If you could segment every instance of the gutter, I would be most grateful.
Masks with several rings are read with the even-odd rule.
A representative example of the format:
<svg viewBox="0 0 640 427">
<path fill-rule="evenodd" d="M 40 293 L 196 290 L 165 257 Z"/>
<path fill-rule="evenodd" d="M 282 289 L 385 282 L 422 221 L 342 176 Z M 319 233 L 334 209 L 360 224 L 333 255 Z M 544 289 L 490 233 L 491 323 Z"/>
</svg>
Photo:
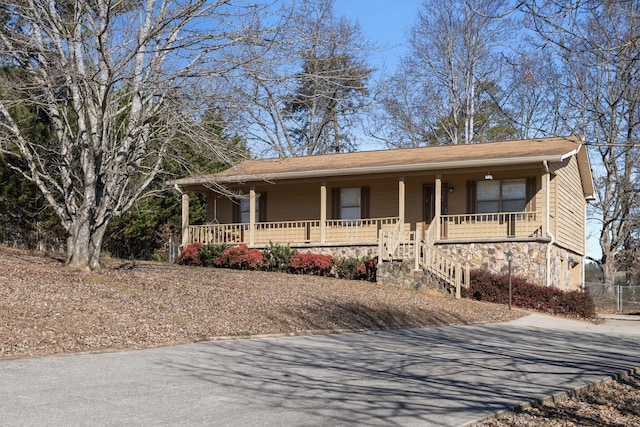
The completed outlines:
<svg viewBox="0 0 640 427">
<path fill-rule="evenodd" d="M 567 155 L 566 153 L 561 155 L 510 158 L 492 159 L 477 159 L 465 161 L 395 165 L 373 166 L 353 168 L 330 169 L 294 171 L 265 174 L 218 176 L 206 176 L 190 178 L 182 178 L 171 182 L 175 184 L 200 184 L 214 179 L 219 183 L 235 183 L 255 181 L 272 181 L 277 179 L 320 178 L 332 176 L 346 176 L 388 173 L 396 173 L 420 171 L 452 169 L 470 167 L 486 167 L 545 162 L 553 162 L 562 161 Z M 573 149 L 570 153 L 574 153 Z"/>
</svg>

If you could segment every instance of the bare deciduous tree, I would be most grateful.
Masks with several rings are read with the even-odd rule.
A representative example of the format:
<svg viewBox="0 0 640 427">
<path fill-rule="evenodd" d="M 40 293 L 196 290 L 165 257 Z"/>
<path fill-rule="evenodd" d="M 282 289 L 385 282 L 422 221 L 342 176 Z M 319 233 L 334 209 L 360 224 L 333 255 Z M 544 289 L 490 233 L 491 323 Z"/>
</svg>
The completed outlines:
<svg viewBox="0 0 640 427">
<path fill-rule="evenodd" d="M 515 136 L 520 139 L 524 139 L 563 134 L 569 131 L 564 123 L 565 111 L 563 100 L 557 88 L 565 86 L 563 81 L 566 77 L 562 73 L 560 67 L 554 62 L 552 54 L 523 45 L 509 61 L 502 107 L 502 112 L 516 131 Z M 551 86 L 557 90 L 548 90 Z"/>
<path fill-rule="evenodd" d="M 243 66 L 236 71 L 238 77 L 228 84 L 226 108 L 240 112 L 234 121 L 247 137 L 254 147 L 262 147 L 266 153 L 284 157 L 342 151 L 352 148 L 352 133 L 351 120 L 366 106 L 367 90 L 367 81 L 372 71 L 366 64 L 364 55 L 368 49 L 357 26 L 334 14 L 333 5 L 334 0 L 302 0 L 296 3 L 285 4 L 278 13 L 283 19 L 277 26 L 281 31 L 272 33 L 268 46 L 252 45 L 251 57 L 259 57 L 259 61 L 243 61 Z"/>
<path fill-rule="evenodd" d="M 417 19 L 410 33 L 410 54 L 403 59 L 401 67 L 389 83 L 392 90 L 381 97 L 381 102 L 387 113 L 386 129 L 393 129 L 395 136 L 404 139 L 388 141 L 390 145 L 412 145 L 473 143 L 479 135 L 482 126 L 476 123 L 481 103 L 495 103 L 499 98 L 499 86 L 501 58 L 495 50 L 505 39 L 511 26 L 509 18 L 496 19 L 506 2 L 486 0 L 473 2 L 462 0 L 425 0 L 419 10 Z M 483 114 L 500 114 L 500 108 L 485 108 Z M 484 126 L 488 126 L 493 117 L 484 117 Z M 494 93 L 484 93 L 492 89 Z"/>
<path fill-rule="evenodd" d="M 233 8 L 228 0 L 145 1 L 95 0 L 50 1 L 32 0 L 0 0 L 4 23 L 0 31 L 1 60 L 5 71 L 0 77 L 0 147 L 7 155 L 20 157 L 27 166 L 18 170 L 36 185 L 55 212 L 67 233 L 67 263 L 75 268 L 92 269 L 99 267 L 99 256 L 106 227 L 113 215 L 126 211 L 144 194 L 150 184 L 162 171 L 164 159 L 172 153 L 172 142 L 179 138 L 189 138 L 195 144 L 202 144 L 201 151 L 225 156 L 215 142 L 195 136 L 193 107 L 201 108 L 202 85 L 196 79 L 224 74 L 231 66 L 221 54 L 225 49 L 242 41 L 251 31 L 240 27 L 242 20 L 238 13 L 255 14 L 256 8 L 242 10 Z M 33 135 L 24 117 L 36 115 L 51 129 L 47 137 Z"/>
<path fill-rule="evenodd" d="M 637 207 L 638 171 L 636 166 L 640 160 L 640 6 L 637 2 L 577 0 L 560 4 L 544 1 L 527 3 L 523 8 L 532 18 L 533 28 L 541 40 L 540 46 L 553 49 L 555 59 L 562 67 L 562 72 L 567 78 L 561 87 L 551 87 L 563 100 L 562 114 L 565 125 L 575 133 L 586 135 L 595 168 L 597 197 L 594 213 L 600 222 L 599 237 L 602 256 L 599 262 L 603 270 L 605 282 L 611 292 L 618 265 L 616 259 L 619 253 L 629 241 L 633 228 L 633 212 Z"/>
</svg>

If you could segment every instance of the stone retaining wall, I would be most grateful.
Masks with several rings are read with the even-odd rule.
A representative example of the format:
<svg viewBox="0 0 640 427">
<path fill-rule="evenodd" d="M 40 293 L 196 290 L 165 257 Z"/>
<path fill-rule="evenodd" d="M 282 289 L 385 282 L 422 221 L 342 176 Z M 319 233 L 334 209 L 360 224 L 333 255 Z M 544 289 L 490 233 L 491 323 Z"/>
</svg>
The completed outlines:
<svg viewBox="0 0 640 427">
<path fill-rule="evenodd" d="M 378 244 L 363 244 L 361 245 L 340 246 L 324 245 L 291 245 L 291 248 L 293 248 L 300 252 L 308 252 L 322 254 L 327 254 L 331 255 L 335 258 L 347 258 L 351 257 L 356 258 L 373 257 L 377 256 L 378 250 Z"/>
<path fill-rule="evenodd" d="M 584 283 L 584 257 L 566 249 L 555 246 L 552 246 L 551 253 L 551 261 L 550 266 L 552 283 L 561 289 L 566 290 L 572 290 L 576 287 L 571 285 L 575 274 L 580 283 Z"/>
<path fill-rule="evenodd" d="M 453 258 L 465 264 L 470 265 L 472 269 L 481 268 L 496 273 L 506 274 L 508 270 L 508 261 L 505 253 L 510 250 L 513 254 L 512 265 L 512 274 L 519 276 L 536 283 L 542 284 L 546 283 L 546 251 L 548 242 L 515 241 L 513 242 L 471 243 L 467 244 L 438 244 L 437 248 L 448 254 Z"/>
<path fill-rule="evenodd" d="M 474 268 L 481 268 L 497 273 L 507 274 L 509 265 L 505 253 L 510 250 L 513 254 L 512 265 L 512 274 L 526 279 L 534 283 L 546 284 L 546 253 L 549 242 L 539 241 L 514 241 L 503 242 L 451 243 L 437 244 L 436 247 L 453 258 Z M 379 283 L 416 289 L 420 288 L 445 289 L 422 271 L 415 272 L 413 259 L 404 262 L 380 263 L 377 275 Z M 583 282 L 583 274 L 580 270 L 583 263 L 583 257 L 565 249 L 552 245 L 551 250 L 550 276 L 551 284 L 562 289 L 573 289 L 572 283 L 578 274 L 579 282 Z M 360 258 L 377 256 L 378 248 L 377 244 L 362 244 L 358 245 L 292 245 L 297 251 L 329 254 L 336 258 Z"/>
<path fill-rule="evenodd" d="M 393 261 L 380 263 L 379 262 L 377 272 L 377 283 L 387 286 L 393 286 L 416 290 L 421 289 L 435 289 L 444 293 L 449 293 L 450 289 L 431 275 L 421 270 L 414 270 L 414 261 Z"/>
<path fill-rule="evenodd" d="M 508 261 L 505 253 L 510 250 L 513 255 L 512 262 L 512 275 L 522 277 L 531 282 L 543 285 L 547 283 L 547 273 L 546 252 L 550 242 L 528 241 L 513 241 L 511 242 L 473 243 L 465 244 L 437 244 L 438 248 L 460 262 L 470 265 L 472 269 L 479 268 L 502 274 L 508 273 Z M 551 284 L 562 289 L 573 289 L 572 282 L 572 274 L 579 274 L 579 281 L 582 282 L 582 273 L 572 268 L 581 268 L 584 257 L 552 244 L 551 248 L 550 279 Z"/>
</svg>

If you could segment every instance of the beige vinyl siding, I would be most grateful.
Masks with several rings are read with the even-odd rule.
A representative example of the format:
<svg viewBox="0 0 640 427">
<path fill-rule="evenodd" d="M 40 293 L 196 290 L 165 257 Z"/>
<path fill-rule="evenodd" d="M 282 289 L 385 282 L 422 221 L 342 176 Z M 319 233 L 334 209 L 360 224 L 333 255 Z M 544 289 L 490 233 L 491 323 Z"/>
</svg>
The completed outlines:
<svg viewBox="0 0 640 427">
<path fill-rule="evenodd" d="M 220 223 L 224 224 L 228 223 L 232 223 L 232 203 L 228 197 L 216 195 L 212 192 L 207 192 L 207 223 Z"/>
<path fill-rule="evenodd" d="M 405 178 L 405 222 L 411 224 L 413 228 L 417 222 L 422 222 L 423 211 L 422 207 L 423 199 L 423 187 L 424 183 L 434 183 L 434 177 L 413 176 Z"/>
<path fill-rule="evenodd" d="M 374 218 L 378 218 L 397 217 L 399 213 L 399 178 L 390 178 L 386 180 L 372 180 L 367 183 L 363 182 L 362 185 L 369 185 L 370 189 L 370 216 Z M 405 192 L 405 198 L 407 197 Z"/>
<path fill-rule="evenodd" d="M 267 195 L 267 209 L 266 216 L 267 222 L 303 220 L 316 219 L 320 217 L 320 183 L 312 183 L 310 184 L 302 184 L 276 185 L 264 187 L 256 187 L 256 191 L 265 191 Z"/>
<path fill-rule="evenodd" d="M 270 185 L 266 184 L 255 186 L 255 190 L 257 194 L 266 193 L 266 221 L 268 222 L 316 219 L 320 216 L 320 183 L 304 183 L 302 184 L 288 184 Z M 239 187 L 231 190 L 244 194 L 247 198 L 250 191 L 250 187 Z M 229 218 L 232 218 L 232 204 L 229 202 L 224 204 L 225 210 L 225 215 L 228 211 Z"/>
<path fill-rule="evenodd" d="M 554 202 L 552 212 L 555 212 L 555 225 L 553 228 L 555 232 L 556 243 L 561 246 L 582 255 L 585 253 L 584 241 L 585 231 L 585 221 L 584 214 L 586 202 L 583 195 L 582 186 L 579 173 L 578 166 L 575 156 L 572 156 L 564 161 L 550 165 L 551 170 L 555 175 L 555 185 L 551 187 L 556 191 L 552 196 Z"/>
<path fill-rule="evenodd" d="M 558 200 L 557 195 L 558 193 L 557 188 L 557 184 L 558 180 L 554 172 L 550 172 L 549 181 L 549 228 L 553 236 L 557 236 L 557 231 L 558 223 L 557 219 L 558 215 L 558 206 L 557 202 Z"/>
<path fill-rule="evenodd" d="M 255 186 L 256 193 L 267 192 L 267 222 L 305 220 L 320 219 L 320 213 L 321 184 L 317 182 L 270 185 Z M 338 182 L 334 181 L 326 183 L 327 191 L 327 219 L 331 219 L 331 192 L 333 188 L 369 186 L 370 212 L 370 218 L 394 217 L 398 216 L 398 178 L 388 178 L 375 180 L 349 180 Z M 248 194 L 249 188 L 236 188 L 244 194 Z M 231 211 L 231 203 L 225 203 L 224 209 Z M 219 211 L 218 217 L 220 218 L 220 203 L 218 203 Z"/>
</svg>

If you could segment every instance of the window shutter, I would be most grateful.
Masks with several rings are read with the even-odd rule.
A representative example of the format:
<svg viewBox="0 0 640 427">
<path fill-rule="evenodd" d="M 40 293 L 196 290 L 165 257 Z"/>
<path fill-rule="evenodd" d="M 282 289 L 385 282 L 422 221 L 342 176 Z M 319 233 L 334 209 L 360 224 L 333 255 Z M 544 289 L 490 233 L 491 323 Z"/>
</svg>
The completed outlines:
<svg viewBox="0 0 640 427">
<path fill-rule="evenodd" d="M 235 223 L 239 223 L 240 221 L 240 201 L 238 200 L 232 199 L 232 222 Z"/>
<path fill-rule="evenodd" d="M 360 206 L 361 214 L 360 212 L 361 219 L 365 219 L 369 218 L 370 213 L 369 211 L 370 187 L 368 186 L 364 186 L 362 187 L 361 188 L 361 195 Z"/>
<path fill-rule="evenodd" d="M 267 220 L 267 196 L 266 192 L 262 192 L 259 196 L 258 215 L 258 222 L 266 222 Z"/>
<path fill-rule="evenodd" d="M 472 214 L 476 214 L 476 181 L 467 181 L 467 213 Z"/>
<path fill-rule="evenodd" d="M 527 178 L 526 189 L 527 195 L 526 193 L 526 198 L 528 205 L 530 211 L 536 211 L 536 201 L 535 197 L 536 193 L 536 187 L 537 181 L 535 176 Z"/>
<path fill-rule="evenodd" d="M 332 188 L 331 193 L 331 211 L 332 219 L 340 219 L 340 189 L 338 188 Z"/>
</svg>

